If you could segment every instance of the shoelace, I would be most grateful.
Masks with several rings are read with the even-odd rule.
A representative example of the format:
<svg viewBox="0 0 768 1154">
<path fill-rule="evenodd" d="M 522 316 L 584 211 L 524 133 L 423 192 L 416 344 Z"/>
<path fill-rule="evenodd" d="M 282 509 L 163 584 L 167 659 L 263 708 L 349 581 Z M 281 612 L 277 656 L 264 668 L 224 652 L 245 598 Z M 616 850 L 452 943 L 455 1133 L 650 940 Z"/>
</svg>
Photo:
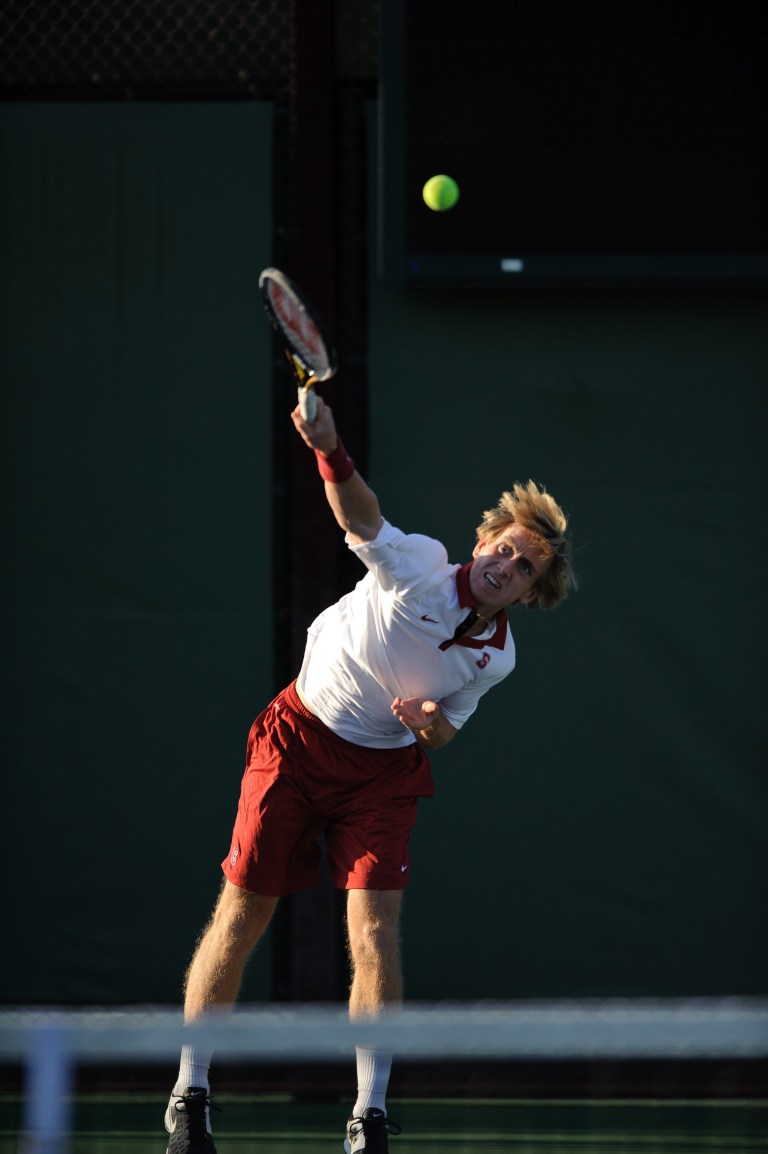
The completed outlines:
<svg viewBox="0 0 768 1154">
<path fill-rule="evenodd" d="M 190 1141 L 196 1144 L 204 1144 L 208 1132 L 206 1125 L 206 1108 L 221 1112 L 221 1108 L 213 1104 L 209 1096 L 202 1097 L 198 1094 L 185 1094 L 176 1097 L 174 1105 L 177 1112 L 180 1116 L 186 1116 Z M 189 1110 L 189 1104 L 199 1105 L 199 1109 Z M 183 1109 L 179 1110 L 178 1102 L 183 1104 Z"/>
<path fill-rule="evenodd" d="M 401 1134 L 401 1127 L 385 1116 L 384 1118 L 362 1119 L 363 1118 L 351 1119 L 348 1124 L 348 1133 L 350 1138 L 357 1137 L 364 1129 L 366 1123 L 381 1123 L 388 1134 L 395 1136 Z"/>
</svg>

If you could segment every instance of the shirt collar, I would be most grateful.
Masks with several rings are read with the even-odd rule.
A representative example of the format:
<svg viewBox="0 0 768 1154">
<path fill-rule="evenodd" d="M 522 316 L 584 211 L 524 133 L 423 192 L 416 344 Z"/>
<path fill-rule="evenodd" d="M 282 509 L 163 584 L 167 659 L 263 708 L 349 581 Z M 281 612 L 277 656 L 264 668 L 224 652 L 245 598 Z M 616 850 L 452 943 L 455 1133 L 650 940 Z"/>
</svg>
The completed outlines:
<svg viewBox="0 0 768 1154">
<path fill-rule="evenodd" d="M 456 574 L 456 579 L 458 599 L 460 607 L 466 609 L 477 609 L 477 603 L 470 590 L 469 581 L 469 577 L 470 571 L 474 562 L 470 562 L 460 567 Z"/>
<path fill-rule="evenodd" d="M 453 641 L 445 643 L 441 648 L 456 644 L 467 647 L 480 649 L 487 645 L 501 650 L 505 646 L 508 629 L 508 619 L 505 611 L 498 611 L 495 615 L 496 628 L 492 637 L 482 640 L 477 638 L 463 637 Z M 460 567 L 456 574 L 457 594 L 460 608 L 477 610 L 477 603 L 470 590 L 469 583 L 469 576 L 474 560 Z"/>
</svg>

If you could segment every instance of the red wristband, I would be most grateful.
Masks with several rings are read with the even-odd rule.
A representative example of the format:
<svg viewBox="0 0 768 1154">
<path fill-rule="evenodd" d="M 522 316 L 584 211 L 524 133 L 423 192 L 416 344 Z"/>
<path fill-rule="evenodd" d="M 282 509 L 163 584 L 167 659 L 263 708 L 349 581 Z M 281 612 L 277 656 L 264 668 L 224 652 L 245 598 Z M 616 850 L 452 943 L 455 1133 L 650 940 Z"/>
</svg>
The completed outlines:
<svg viewBox="0 0 768 1154">
<path fill-rule="evenodd" d="M 319 474 L 324 480 L 339 484 L 349 479 L 355 471 L 354 463 L 348 454 L 340 438 L 337 438 L 337 446 L 331 453 L 326 455 L 315 449 Z"/>
</svg>

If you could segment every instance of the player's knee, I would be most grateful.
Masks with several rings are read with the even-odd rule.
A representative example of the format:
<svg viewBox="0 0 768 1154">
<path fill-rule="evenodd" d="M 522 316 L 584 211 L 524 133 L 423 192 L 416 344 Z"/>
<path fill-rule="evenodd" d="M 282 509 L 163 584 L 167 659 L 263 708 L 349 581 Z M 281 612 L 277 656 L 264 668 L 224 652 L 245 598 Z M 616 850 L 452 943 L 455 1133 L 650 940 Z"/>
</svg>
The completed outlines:
<svg viewBox="0 0 768 1154">
<path fill-rule="evenodd" d="M 399 954 L 399 936 L 397 922 L 389 919 L 375 918 L 367 918 L 359 922 L 350 933 L 349 943 L 351 956 L 355 967 L 378 966 L 383 960 L 389 961 Z"/>
</svg>

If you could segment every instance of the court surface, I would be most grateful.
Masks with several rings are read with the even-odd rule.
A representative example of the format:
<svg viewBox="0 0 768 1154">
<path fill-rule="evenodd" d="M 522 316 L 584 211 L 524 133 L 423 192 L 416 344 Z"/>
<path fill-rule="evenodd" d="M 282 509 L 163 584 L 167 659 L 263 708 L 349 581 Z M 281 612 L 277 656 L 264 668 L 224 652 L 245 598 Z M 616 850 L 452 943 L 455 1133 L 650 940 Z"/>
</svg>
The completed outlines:
<svg viewBox="0 0 768 1154">
<path fill-rule="evenodd" d="M 454 1154 L 515 1152 L 521 1154 L 751 1154 L 768 1150 L 768 1094 L 765 1099 L 628 1100 L 612 1099 L 391 1099 L 389 1115 L 402 1126 L 402 1135 L 390 1139 L 390 1154 L 435 1154 L 448 1150 Z M 237 1094 L 216 1096 L 223 1113 L 213 1115 L 218 1154 L 308 1154 L 309 1150 L 340 1154 L 347 1104 L 336 1102 L 294 1102 L 287 1096 Z M 167 1097 L 156 1093 L 82 1095 L 74 1101 L 74 1134 L 67 1154 L 165 1154 L 162 1119 Z M 17 1154 L 22 1105 L 18 1094 L 0 1095 L 0 1154 Z"/>
</svg>

